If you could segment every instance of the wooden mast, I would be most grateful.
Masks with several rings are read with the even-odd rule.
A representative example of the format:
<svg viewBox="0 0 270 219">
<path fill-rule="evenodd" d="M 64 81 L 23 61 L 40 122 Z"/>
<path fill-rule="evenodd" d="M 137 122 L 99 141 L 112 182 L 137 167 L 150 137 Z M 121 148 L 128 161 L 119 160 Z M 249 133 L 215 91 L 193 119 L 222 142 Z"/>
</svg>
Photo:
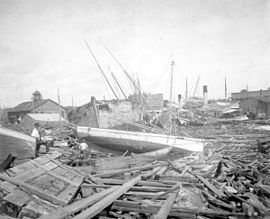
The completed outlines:
<svg viewBox="0 0 270 219">
<path fill-rule="evenodd" d="M 117 59 L 113 54 L 108 48 L 104 47 L 116 62 L 122 70 L 124 73 L 128 78 L 132 84 L 134 86 L 135 90 L 139 92 L 139 89 L 134 78 L 133 79 L 130 75 L 126 70 Z M 154 115 L 154 112 L 151 108 L 147 103 L 147 99 L 142 95 L 142 99 L 145 101 L 146 105 L 150 110 Z"/>
<path fill-rule="evenodd" d="M 127 101 L 128 99 L 123 90 L 118 81 L 113 73 L 108 66 L 109 71 L 110 71 L 113 78 L 117 84 L 121 92 L 125 98 Z"/>
<path fill-rule="evenodd" d="M 187 101 L 188 98 L 188 85 L 187 76 L 186 79 L 186 88 L 185 97 Z"/>
<path fill-rule="evenodd" d="M 96 63 L 101 73 L 105 79 L 113 93 L 117 100 L 119 100 L 115 92 L 110 83 L 101 67 L 98 62 L 94 54 L 88 44 L 86 40 L 85 42 L 86 44 Z"/>
<path fill-rule="evenodd" d="M 226 107 L 227 109 L 227 89 L 226 76 L 225 77 L 225 95 Z"/>
<path fill-rule="evenodd" d="M 199 75 L 197 80 L 196 85 L 194 90 L 193 97 L 194 99 L 196 92 L 197 88 L 200 77 L 200 75 Z"/>
<path fill-rule="evenodd" d="M 58 100 L 59 114 L 59 129 L 61 134 L 62 128 L 61 119 L 62 115 L 61 117 L 61 111 L 60 98 L 60 94 L 59 87 L 57 91 Z"/>
<path fill-rule="evenodd" d="M 170 127 L 170 135 L 172 132 L 172 99 L 173 83 L 173 68 L 175 64 L 174 61 L 171 61 L 171 74 L 170 89 L 170 102 L 169 111 Z"/>
</svg>

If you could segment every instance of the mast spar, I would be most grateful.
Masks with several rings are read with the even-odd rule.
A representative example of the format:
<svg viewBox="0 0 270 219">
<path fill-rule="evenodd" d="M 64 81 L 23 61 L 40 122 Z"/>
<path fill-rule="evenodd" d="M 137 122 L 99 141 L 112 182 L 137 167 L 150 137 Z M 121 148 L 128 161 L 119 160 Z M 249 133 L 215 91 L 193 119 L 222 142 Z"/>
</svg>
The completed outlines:
<svg viewBox="0 0 270 219">
<path fill-rule="evenodd" d="M 175 64 L 175 62 L 173 61 L 171 61 L 171 74 L 170 89 L 170 102 L 169 111 L 170 127 L 170 133 L 172 133 L 172 114 L 171 116 L 172 112 L 172 98 L 173 82 L 173 68 Z"/>
<path fill-rule="evenodd" d="M 105 79 L 107 83 L 112 91 L 117 100 L 119 100 L 119 99 L 116 94 L 110 83 L 101 67 L 98 61 L 97 60 L 97 59 L 91 49 L 86 40 L 85 43 L 93 57 L 101 73 Z"/>
<path fill-rule="evenodd" d="M 115 76 L 109 67 L 108 66 L 109 71 L 110 71 L 113 78 L 117 84 L 121 92 L 127 101 L 128 99 L 123 90 Z"/>
</svg>

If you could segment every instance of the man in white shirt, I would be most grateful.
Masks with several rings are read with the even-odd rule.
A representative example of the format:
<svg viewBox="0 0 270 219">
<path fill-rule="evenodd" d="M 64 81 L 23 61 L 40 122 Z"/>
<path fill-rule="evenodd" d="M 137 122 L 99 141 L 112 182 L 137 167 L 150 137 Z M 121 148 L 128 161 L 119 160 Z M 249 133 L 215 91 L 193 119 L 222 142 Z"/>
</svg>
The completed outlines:
<svg viewBox="0 0 270 219">
<path fill-rule="evenodd" d="M 47 142 L 42 141 L 39 129 L 40 129 L 40 125 L 39 123 L 35 123 L 34 126 L 34 128 L 31 135 L 32 137 L 36 138 L 36 142 L 35 155 L 37 157 L 39 156 L 39 152 L 40 148 L 41 145 L 45 145 L 46 147 L 46 152 L 49 152 L 49 146 L 45 143 Z"/>
</svg>

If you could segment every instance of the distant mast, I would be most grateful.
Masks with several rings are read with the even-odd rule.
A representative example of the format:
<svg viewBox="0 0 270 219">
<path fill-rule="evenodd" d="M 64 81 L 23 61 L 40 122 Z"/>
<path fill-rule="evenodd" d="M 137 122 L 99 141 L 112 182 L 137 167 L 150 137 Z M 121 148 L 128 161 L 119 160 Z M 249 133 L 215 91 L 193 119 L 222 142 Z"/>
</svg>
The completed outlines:
<svg viewBox="0 0 270 219">
<path fill-rule="evenodd" d="M 195 96 L 196 92 L 199 81 L 200 77 L 200 75 L 199 75 L 196 83 L 195 90 L 194 88 L 193 99 Z"/>
<path fill-rule="evenodd" d="M 58 100 L 59 114 L 59 127 L 60 133 L 62 130 L 61 117 L 61 113 L 60 98 L 60 92 L 58 87 L 57 94 Z"/>
<path fill-rule="evenodd" d="M 172 132 L 172 114 L 171 116 L 172 112 L 172 99 L 173 83 L 173 68 L 175 64 L 175 62 L 173 61 L 171 61 L 171 74 L 170 89 L 170 100 L 169 111 L 170 127 L 170 135 Z"/>
<path fill-rule="evenodd" d="M 226 107 L 227 109 L 227 89 L 226 76 L 225 78 L 225 95 Z"/>
<path fill-rule="evenodd" d="M 90 47 L 87 42 L 86 40 L 85 43 L 88 48 L 90 52 L 98 67 L 98 68 L 105 79 L 111 90 L 118 101 L 119 101 L 119 99 L 111 85 L 103 70 L 100 65 L 98 61 Z"/>
<path fill-rule="evenodd" d="M 186 87 L 185 98 L 187 101 L 188 97 L 188 86 L 187 75 L 186 78 Z"/>
</svg>

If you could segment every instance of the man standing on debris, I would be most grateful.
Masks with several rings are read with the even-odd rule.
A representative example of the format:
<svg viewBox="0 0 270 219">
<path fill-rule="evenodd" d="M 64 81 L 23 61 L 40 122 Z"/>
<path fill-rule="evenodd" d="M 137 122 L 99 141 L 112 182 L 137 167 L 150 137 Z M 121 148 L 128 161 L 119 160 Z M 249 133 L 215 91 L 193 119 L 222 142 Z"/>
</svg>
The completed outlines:
<svg viewBox="0 0 270 219">
<path fill-rule="evenodd" d="M 38 157 L 39 155 L 40 146 L 43 145 L 47 146 L 46 147 L 46 151 L 48 154 L 49 150 L 49 146 L 45 143 L 47 142 L 42 141 L 41 138 L 40 129 L 40 125 L 39 123 L 35 123 L 34 126 L 34 128 L 32 132 L 31 136 L 35 138 L 36 140 L 35 156 Z"/>
</svg>

